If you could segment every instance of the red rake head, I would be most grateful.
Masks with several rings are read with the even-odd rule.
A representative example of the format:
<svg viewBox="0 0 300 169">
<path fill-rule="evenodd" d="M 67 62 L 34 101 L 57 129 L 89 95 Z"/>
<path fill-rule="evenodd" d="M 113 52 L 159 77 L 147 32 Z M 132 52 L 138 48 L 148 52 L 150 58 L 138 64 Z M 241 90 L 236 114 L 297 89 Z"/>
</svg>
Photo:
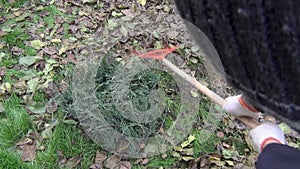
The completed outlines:
<svg viewBox="0 0 300 169">
<path fill-rule="evenodd" d="M 143 58 L 150 58 L 158 60 L 163 60 L 166 56 L 174 51 L 178 48 L 178 46 L 174 46 L 174 47 L 162 49 L 154 50 L 146 53 L 140 54 L 139 53 L 138 57 Z"/>
</svg>

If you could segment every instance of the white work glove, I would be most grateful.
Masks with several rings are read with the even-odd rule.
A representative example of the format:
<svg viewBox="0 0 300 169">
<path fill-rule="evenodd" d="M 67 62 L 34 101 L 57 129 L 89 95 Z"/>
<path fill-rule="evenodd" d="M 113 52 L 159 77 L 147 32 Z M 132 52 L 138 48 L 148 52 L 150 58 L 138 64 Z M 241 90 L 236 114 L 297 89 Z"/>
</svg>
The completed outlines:
<svg viewBox="0 0 300 169">
<path fill-rule="evenodd" d="M 256 151 L 260 153 L 265 146 L 268 141 L 272 141 L 281 144 L 286 144 L 285 138 L 283 133 L 279 126 L 271 122 L 264 122 L 252 130 L 251 129 L 249 134 L 252 141 L 254 147 Z"/>
<path fill-rule="evenodd" d="M 241 95 L 239 95 L 235 96 L 229 97 L 225 99 L 225 103 L 223 107 L 224 110 L 229 114 L 235 116 L 246 116 L 252 118 L 256 120 L 258 120 L 261 115 L 261 113 L 256 110 L 251 106 L 246 104 L 242 99 Z"/>
</svg>

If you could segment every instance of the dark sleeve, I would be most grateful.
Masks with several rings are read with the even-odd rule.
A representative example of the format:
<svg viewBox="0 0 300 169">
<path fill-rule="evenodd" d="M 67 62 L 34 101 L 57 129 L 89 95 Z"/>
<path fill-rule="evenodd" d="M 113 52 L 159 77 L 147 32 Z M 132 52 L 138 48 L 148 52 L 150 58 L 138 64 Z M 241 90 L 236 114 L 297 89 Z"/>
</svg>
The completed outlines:
<svg viewBox="0 0 300 169">
<path fill-rule="evenodd" d="M 263 150 L 259 156 L 256 164 L 256 168 L 259 169 L 299 169 L 300 167 L 300 152 L 299 150 L 286 145 L 278 144 L 274 143 L 266 146 Z"/>
</svg>

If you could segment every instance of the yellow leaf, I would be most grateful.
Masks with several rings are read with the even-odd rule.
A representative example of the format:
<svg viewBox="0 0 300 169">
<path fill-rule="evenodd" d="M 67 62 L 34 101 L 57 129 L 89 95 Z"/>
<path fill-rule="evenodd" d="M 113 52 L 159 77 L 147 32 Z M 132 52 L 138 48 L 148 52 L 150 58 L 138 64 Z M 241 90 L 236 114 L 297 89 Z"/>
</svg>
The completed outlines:
<svg viewBox="0 0 300 169">
<path fill-rule="evenodd" d="M 61 47 L 61 49 L 59 51 L 59 55 L 60 55 L 65 52 L 67 52 L 65 51 L 69 48 L 65 46 Z"/>
<path fill-rule="evenodd" d="M 174 149 L 176 151 L 183 152 L 184 150 L 184 149 L 178 146 L 175 146 Z"/>
<path fill-rule="evenodd" d="M 88 14 L 87 13 L 83 11 L 79 11 L 78 15 L 79 14 L 81 16 L 88 16 Z"/>
<path fill-rule="evenodd" d="M 182 156 L 177 152 L 173 152 L 172 155 L 174 157 L 180 158 Z"/>
<path fill-rule="evenodd" d="M 146 0 L 137 0 L 137 2 L 143 6 L 147 5 L 146 4 Z"/>
<path fill-rule="evenodd" d="M 192 157 L 188 156 L 184 156 L 181 158 L 185 161 L 189 161 L 195 159 Z"/>
<path fill-rule="evenodd" d="M 182 149 L 183 148 L 188 146 L 189 144 L 190 146 L 190 142 L 191 143 L 196 139 L 194 135 L 190 135 L 188 138 L 188 140 L 187 140 L 182 143 L 181 144 Z"/>
<path fill-rule="evenodd" d="M 46 44 L 47 46 L 47 42 L 43 42 L 39 40 L 34 40 L 32 41 L 31 42 L 31 46 L 36 49 L 38 50 L 45 46 Z"/>
<path fill-rule="evenodd" d="M 61 43 L 61 40 L 59 39 L 52 39 L 51 42 L 54 43 Z"/>
<path fill-rule="evenodd" d="M 11 90 L 11 86 L 10 83 L 6 82 L 4 83 L 0 86 L 0 89 L 3 91 L 10 91 Z"/>
<path fill-rule="evenodd" d="M 234 163 L 232 161 L 226 160 L 226 163 L 230 166 L 234 166 Z"/>
<path fill-rule="evenodd" d="M 190 91 L 192 96 L 194 97 L 198 97 L 198 95 L 197 91 Z"/>
</svg>

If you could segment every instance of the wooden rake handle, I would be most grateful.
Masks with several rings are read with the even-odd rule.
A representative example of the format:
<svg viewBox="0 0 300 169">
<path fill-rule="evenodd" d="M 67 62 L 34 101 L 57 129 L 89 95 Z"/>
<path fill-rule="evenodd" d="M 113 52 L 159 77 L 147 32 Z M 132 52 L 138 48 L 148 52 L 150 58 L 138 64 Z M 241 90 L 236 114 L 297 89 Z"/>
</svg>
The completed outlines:
<svg viewBox="0 0 300 169">
<path fill-rule="evenodd" d="M 203 85 L 194 78 L 187 74 L 176 66 L 166 59 L 165 58 L 161 61 L 175 73 L 195 87 L 202 93 L 212 100 L 214 102 L 222 107 L 225 103 L 225 100 L 214 92 L 209 89 L 205 86 Z M 252 128 L 254 128 L 259 125 L 259 122 L 251 118 L 247 117 L 235 117 L 249 127 Z"/>
</svg>

